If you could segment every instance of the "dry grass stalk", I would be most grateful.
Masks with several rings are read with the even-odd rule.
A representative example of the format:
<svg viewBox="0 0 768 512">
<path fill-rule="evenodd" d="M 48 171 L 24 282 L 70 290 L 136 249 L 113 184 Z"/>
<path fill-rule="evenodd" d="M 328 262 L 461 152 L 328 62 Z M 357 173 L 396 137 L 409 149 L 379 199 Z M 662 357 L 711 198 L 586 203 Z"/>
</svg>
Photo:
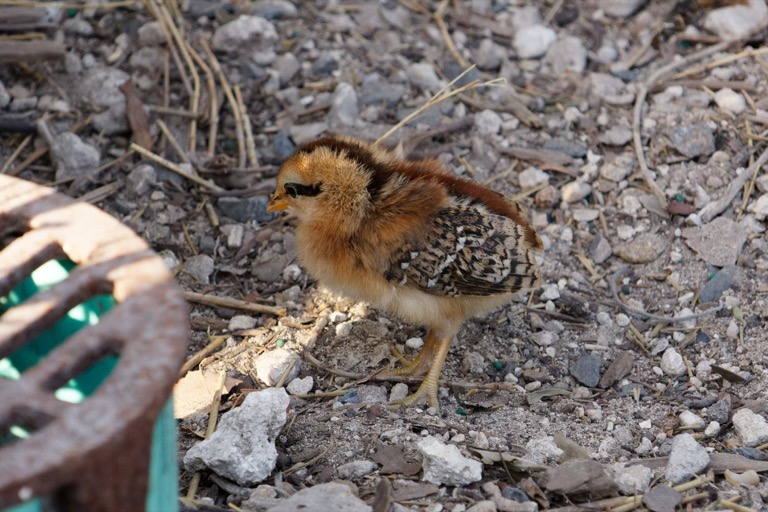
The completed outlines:
<svg viewBox="0 0 768 512">
<path fill-rule="evenodd" d="M 435 94 L 426 102 L 413 112 L 408 115 L 390 129 L 383 135 L 376 140 L 374 144 L 379 144 L 403 126 L 426 110 L 442 102 L 467 91 L 480 87 L 498 85 L 506 80 L 499 78 L 483 82 L 475 80 L 455 90 L 451 90 L 451 87 L 473 69 L 476 67 L 473 64 L 467 68 L 460 74 Z"/>
<path fill-rule="evenodd" d="M 155 123 L 160 129 L 166 141 L 167 141 L 177 154 L 177 155 L 183 162 L 187 163 L 191 163 L 189 158 L 186 153 L 181 147 L 178 143 L 174 135 L 170 131 L 165 122 L 160 119 L 156 119 Z"/>
<path fill-rule="evenodd" d="M 161 165 L 171 171 L 207 189 L 218 191 L 223 191 L 223 189 L 217 185 L 208 182 L 199 177 L 188 172 L 172 162 L 156 154 L 151 152 L 132 142 L 130 148 L 145 157 Z"/>
<path fill-rule="evenodd" d="M 196 353 L 184 363 L 179 372 L 178 379 L 182 378 L 205 358 L 219 348 L 230 336 L 223 335 L 219 336 L 210 336 L 211 342 L 202 349 Z"/>
<path fill-rule="evenodd" d="M 202 47 L 211 67 L 218 77 L 225 95 L 235 118 L 235 127 L 238 146 L 238 166 L 242 168 L 246 167 L 246 154 L 244 133 L 242 127 L 241 113 L 227 78 L 210 46 L 206 40 L 199 40 Z"/>
<path fill-rule="evenodd" d="M 195 49 L 188 44 L 188 50 L 197 64 L 203 71 L 206 77 L 206 82 L 208 90 L 209 100 L 209 126 L 208 149 L 208 156 L 212 158 L 215 154 L 216 139 L 218 127 L 218 109 L 219 109 L 216 91 L 215 78 L 210 68 Z"/>
<path fill-rule="evenodd" d="M 250 119 L 242 95 L 239 85 L 234 85 L 233 90 L 239 111 L 246 141 L 246 148 L 249 162 L 251 167 L 256 168 L 260 166 L 258 159 L 254 141 Z"/>
<path fill-rule="evenodd" d="M 448 7 L 449 0 L 443 0 L 438 6 L 433 17 L 444 40 L 447 48 L 454 58 L 464 69 L 468 66 L 466 61 L 456 47 L 449 32 L 444 18 Z"/>
<path fill-rule="evenodd" d="M 224 297 L 219 297 L 193 292 L 185 292 L 184 295 L 187 301 L 210 306 L 220 307 L 224 307 L 258 313 L 272 314 L 278 316 L 284 316 L 286 312 L 285 308 L 265 305 Z"/>
</svg>

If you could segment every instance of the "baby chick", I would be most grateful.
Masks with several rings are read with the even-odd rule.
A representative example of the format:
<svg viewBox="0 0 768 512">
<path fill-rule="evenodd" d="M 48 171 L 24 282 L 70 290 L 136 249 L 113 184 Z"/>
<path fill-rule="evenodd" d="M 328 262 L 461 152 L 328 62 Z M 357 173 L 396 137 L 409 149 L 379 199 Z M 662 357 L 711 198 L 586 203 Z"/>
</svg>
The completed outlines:
<svg viewBox="0 0 768 512">
<path fill-rule="evenodd" d="M 438 381 L 451 343 L 466 318 L 484 314 L 509 301 L 514 292 L 536 289 L 542 281 L 534 255 L 543 245 L 518 204 L 475 182 L 451 175 L 437 160 L 405 160 L 380 147 L 349 137 L 324 137 L 305 146 L 283 164 L 277 177 L 277 188 L 268 205 L 269 212 L 287 209 L 298 216 L 296 234 L 298 255 L 301 263 L 315 279 L 334 291 L 394 313 L 406 321 L 430 328 L 422 349 L 413 361 L 403 361 L 404 367 L 389 373 L 395 375 L 426 376 L 416 392 L 398 403 L 409 406 L 427 398 L 431 407 L 438 408 Z"/>
</svg>

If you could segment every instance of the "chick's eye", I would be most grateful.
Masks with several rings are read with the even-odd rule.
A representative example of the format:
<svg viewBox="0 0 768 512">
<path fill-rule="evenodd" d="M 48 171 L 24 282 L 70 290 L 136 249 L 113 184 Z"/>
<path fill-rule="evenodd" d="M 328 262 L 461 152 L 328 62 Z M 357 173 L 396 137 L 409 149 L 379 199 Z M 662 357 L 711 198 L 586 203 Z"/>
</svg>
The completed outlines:
<svg viewBox="0 0 768 512">
<path fill-rule="evenodd" d="M 290 197 L 295 198 L 298 196 L 304 196 L 313 197 L 318 195 L 321 191 L 321 182 L 313 185 L 307 185 L 299 183 L 286 183 L 284 186 L 285 191 Z"/>
</svg>

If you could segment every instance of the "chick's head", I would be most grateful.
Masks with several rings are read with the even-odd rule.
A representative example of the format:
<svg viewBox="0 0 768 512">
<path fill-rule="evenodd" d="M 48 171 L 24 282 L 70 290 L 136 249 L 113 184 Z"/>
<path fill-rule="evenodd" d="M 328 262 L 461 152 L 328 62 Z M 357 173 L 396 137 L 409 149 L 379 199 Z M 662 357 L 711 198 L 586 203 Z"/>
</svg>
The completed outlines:
<svg viewBox="0 0 768 512">
<path fill-rule="evenodd" d="M 340 152 L 326 145 L 313 145 L 299 151 L 282 165 L 278 174 L 276 190 L 270 199 L 267 210 L 271 212 L 287 210 L 297 215 L 300 221 L 306 219 L 319 219 L 340 223 L 339 227 L 357 225 L 364 217 L 370 205 L 370 197 L 367 188 L 371 180 L 370 172 L 344 152 Z"/>
</svg>

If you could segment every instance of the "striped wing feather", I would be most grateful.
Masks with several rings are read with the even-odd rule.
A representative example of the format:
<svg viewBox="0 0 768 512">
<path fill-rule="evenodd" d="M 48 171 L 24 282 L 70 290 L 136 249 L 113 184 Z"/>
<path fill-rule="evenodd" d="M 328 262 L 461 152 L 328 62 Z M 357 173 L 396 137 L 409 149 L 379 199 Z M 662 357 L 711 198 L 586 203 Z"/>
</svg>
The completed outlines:
<svg viewBox="0 0 768 512">
<path fill-rule="evenodd" d="M 390 282 L 403 286 L 412 286 L 434 295 L 460 296 L 464 295 L 485 296 L 519 291 L 534 287 L 540 279 L 540 273 L 531 247 L 525 242 L 524 229 L 512 219 L 491 213 L 479 203 L 469 203 L 446 207 L 438 210 L 433 217 L 427 234 L 414 243 L 398 252 L 385 275 Z"/>
</svg>

